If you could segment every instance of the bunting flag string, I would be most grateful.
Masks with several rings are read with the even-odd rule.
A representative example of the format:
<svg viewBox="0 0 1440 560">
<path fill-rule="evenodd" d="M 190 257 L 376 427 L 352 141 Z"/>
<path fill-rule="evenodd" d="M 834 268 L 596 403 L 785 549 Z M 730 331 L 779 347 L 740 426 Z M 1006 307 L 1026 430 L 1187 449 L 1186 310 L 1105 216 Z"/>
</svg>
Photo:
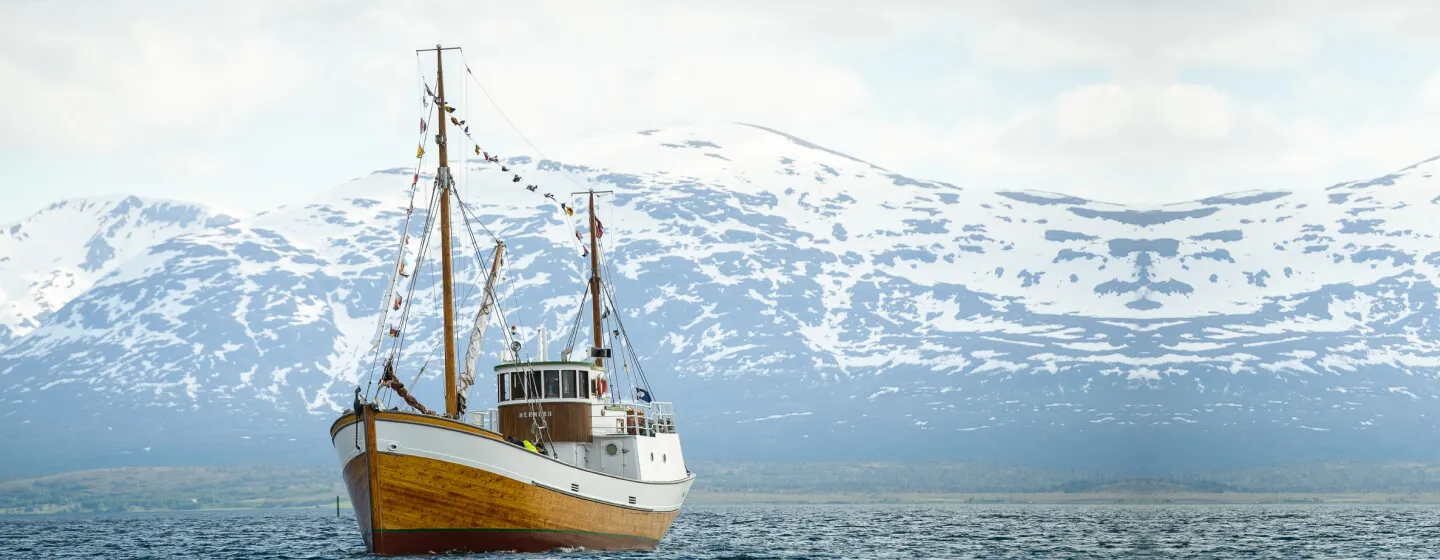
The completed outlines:
<svg viewBox="0 0 1440 560">
<path fill-rule="evenodd" d="M 422 98 L 422 106 L 424 110 L 420 119 L 420 137 L 417 147 L 417 160 L 413 171 L 407 215 L 414 215 L 414 197 L 417 190 L 419 178 L 425 152 L 424 148 L 427 138 L 429 111 L 429 101 L 433 96 L 429 87 L 422 79 L 422 85 L 426 92 L 426 96 Z M 401 229 L 402 242 L 401 253 L 398 257 L 399 265 L 397 273 L 399 277 L 408 278 L 405 268 L 408 257 L 408 248 L 409 242 L 408 235 L 409 217 Z M 395 294 L 390 309 L 397 311 L 401 309 L 403 300 L 400 295 Z M 381 307 L 382 313 L 380 322 L 383 326 L 387 321 L 386 307 L 383 303 Z M 387 299 L 393 293 L 396 278 L 392 278 L 391 283 L 386 294 Z M 399 337 L 399 330 L 390 326 L 389 331 L 390 337 Z M 380 332 L 377 325 L 376 344 L 378 350 Z"/>
<path fill-rule="evenodd" d="M 481 156 L 486 163 L 499 164 L 500 172 L 511 174 L 511 183 L 520 184 L 524 179 L 521 175 L 512 171 L 509 165 L 503 164 L 499 155 L 488 152 L 471 136 L 467 120 L 454 116 L 457 110 L 453 105 L 440 99 L 434 95 L 429 85 L 425 84 L 427 98 L 424 106 L 428 107 L 432 100 L 437 108 L 442 108 L 442 119 L 445 113 L 450 113 L 449 120 L 451 124 L 460 128 L 462 133 L 472 143 L 475 155 Z M 553 194 L 546 192 L 542 196 L 557 204 L 567 224 L 574 228 L 575 224 L 569 219 L 575 216 L 575 207 L 561 201 Z M 584 256 L 589 256 L 589 249 L 583 238 L 581 231 L 576 229 L 577 244 Z M 536 193 L 540 192 L 538 184 L 524 184 L 525 191 Z M 603 237 L 603 229 L 597 217 L 595 232 L 597 238 Z M 417 151 L 417 159 L 424 156 L 423 144 Z M 412 180 L 412 188 L 418 181 L 418 172 Z M 427 124 L 422 121 L 422 135 L 427 129 Z M 437 135 L 437 145 L 444 140 Z M 466 71 L 471 72 L 467 65 Z M 410 211 L 413 212 L 413 203 Z"/>
</svg>

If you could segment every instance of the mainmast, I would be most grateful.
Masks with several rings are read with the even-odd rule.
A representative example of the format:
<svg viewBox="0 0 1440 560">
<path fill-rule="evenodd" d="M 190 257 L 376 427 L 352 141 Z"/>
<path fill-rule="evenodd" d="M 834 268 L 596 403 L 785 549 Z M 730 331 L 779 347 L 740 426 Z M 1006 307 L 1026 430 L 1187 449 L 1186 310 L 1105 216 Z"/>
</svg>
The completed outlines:
<svg viewBox="0 0 1440 560">
<path fill-rule="evenodd" d="M 592 272 L 590 283 L 592 306 L 592 320 L 595 354 L 597 367 L 603 367 L 603 357 L 599 355 L 603 344 L 603 332 L 601 326 L 601 292 L 598 262 L 598 252 L 597 229 L 598 221 L 595 208 L 595 191 L 589 191 L 590 249 Z"/>
<path fill-rule="evenodd" d="M 453 183 L 448 166 L 446 129 L 447 109 L 443 80 L 443 67 L 441 55 L 444 50 L 457 50 L 459 47 L 445 48 L 437 45 L 435 49 L 437 60 L 437 93 L 435 104 L 440 117 L 436 141 L 439 152 L 439 160 L 437 172 L 437 184 L 440 191 L 440 225 L 442 258 L 445 388 L 446 417 L 455 418 L 458 414 L 456 371 L 456 344 L 454 328 L 453 289 L 449 200 Z"/>
</svg>

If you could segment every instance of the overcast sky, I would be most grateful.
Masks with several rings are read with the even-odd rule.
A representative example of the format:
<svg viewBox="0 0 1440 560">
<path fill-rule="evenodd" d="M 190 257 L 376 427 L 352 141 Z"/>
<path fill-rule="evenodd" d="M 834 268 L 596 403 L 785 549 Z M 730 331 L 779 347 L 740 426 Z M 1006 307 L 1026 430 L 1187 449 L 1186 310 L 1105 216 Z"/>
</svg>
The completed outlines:
<svg viewBox="0 0 1440 560">
<path fill-rule="evenodd" d="M 550 155 L 577 139 L 682 124 L 735 121 L 765 125 L 900 172 L 977 188 L 1037 188 L 1114 202 L 1157 204 L 1246 189 L 1319 188 L 1344 180 L 1374 177 L 1440 153 L 1440 2 L 1225 1 L 881 2 L 818 1 L 616 2 L 86 2 L 3 0 L 0 5 L 0 223 L 14 221 L 59 198 L 121 193 L 199 201 L 246 212 L 296 201 L 371 170 L 411 164 L 418 117 L 417 70 L 433 75 L 433 58 L 418 62 L 413 50 L 440 43 L 463 46 L 468 63 L 516 124 Z M 514 154 L 526 152 L 454 61 L 449 96 L 465 103 L 478 139 Z"/>
</svg>

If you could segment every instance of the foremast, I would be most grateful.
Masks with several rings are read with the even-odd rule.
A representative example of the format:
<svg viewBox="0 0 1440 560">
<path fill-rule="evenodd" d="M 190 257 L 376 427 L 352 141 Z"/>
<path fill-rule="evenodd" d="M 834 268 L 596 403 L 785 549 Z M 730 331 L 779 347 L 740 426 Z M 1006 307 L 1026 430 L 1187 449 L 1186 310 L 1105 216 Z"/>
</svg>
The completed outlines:
<svg viewBox="0 0 1440 560">
<path fill-rule="evenodd" d="M 456 344 L 454 312 L 450 222 L 450 198 L 453 182 L 448 165 L 448 156 L 446 132 L 446 114 L 448 106 L 445 100 L 442 54 L 446 50 L 458 50 L 458 47 L 445 48 L 438 45 L 433 49 L 423 49 L 416 52 L 434 50 L 437 58 L 437 83 L 436 110 L 440 113 L 439 124 L 436 140 L 438 151 L 437 186 L 440 190 L 439 196 L 442 263 L 443 320 L 444 324 L 445 417 L 457 418 L 460 410 L 457 388 L 456 365 Z"/>
</svg>

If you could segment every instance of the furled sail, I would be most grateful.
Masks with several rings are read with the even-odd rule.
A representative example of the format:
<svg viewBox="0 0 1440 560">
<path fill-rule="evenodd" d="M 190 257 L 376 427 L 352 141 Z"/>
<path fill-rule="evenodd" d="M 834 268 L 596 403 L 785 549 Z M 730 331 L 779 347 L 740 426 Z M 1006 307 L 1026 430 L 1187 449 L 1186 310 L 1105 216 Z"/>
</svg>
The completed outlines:
<svg viewBox="0 0 1440 560">
<path fill-rule="evenodd" d="M 484 286 L 484 297 L 471 331 L 462 370 L 457 380 L 456 390 L 457 396 L 457 414 L 462 415 L 466 409 L 466 398 L 469 388 L 474 384 L 474 371 L 478 363 L 484 334 L 489 323 L 489 316 L 494 305 L 496 277 L 503 257 L 503 243 L 497 245 L 495 259 Z"/>
</svg>

